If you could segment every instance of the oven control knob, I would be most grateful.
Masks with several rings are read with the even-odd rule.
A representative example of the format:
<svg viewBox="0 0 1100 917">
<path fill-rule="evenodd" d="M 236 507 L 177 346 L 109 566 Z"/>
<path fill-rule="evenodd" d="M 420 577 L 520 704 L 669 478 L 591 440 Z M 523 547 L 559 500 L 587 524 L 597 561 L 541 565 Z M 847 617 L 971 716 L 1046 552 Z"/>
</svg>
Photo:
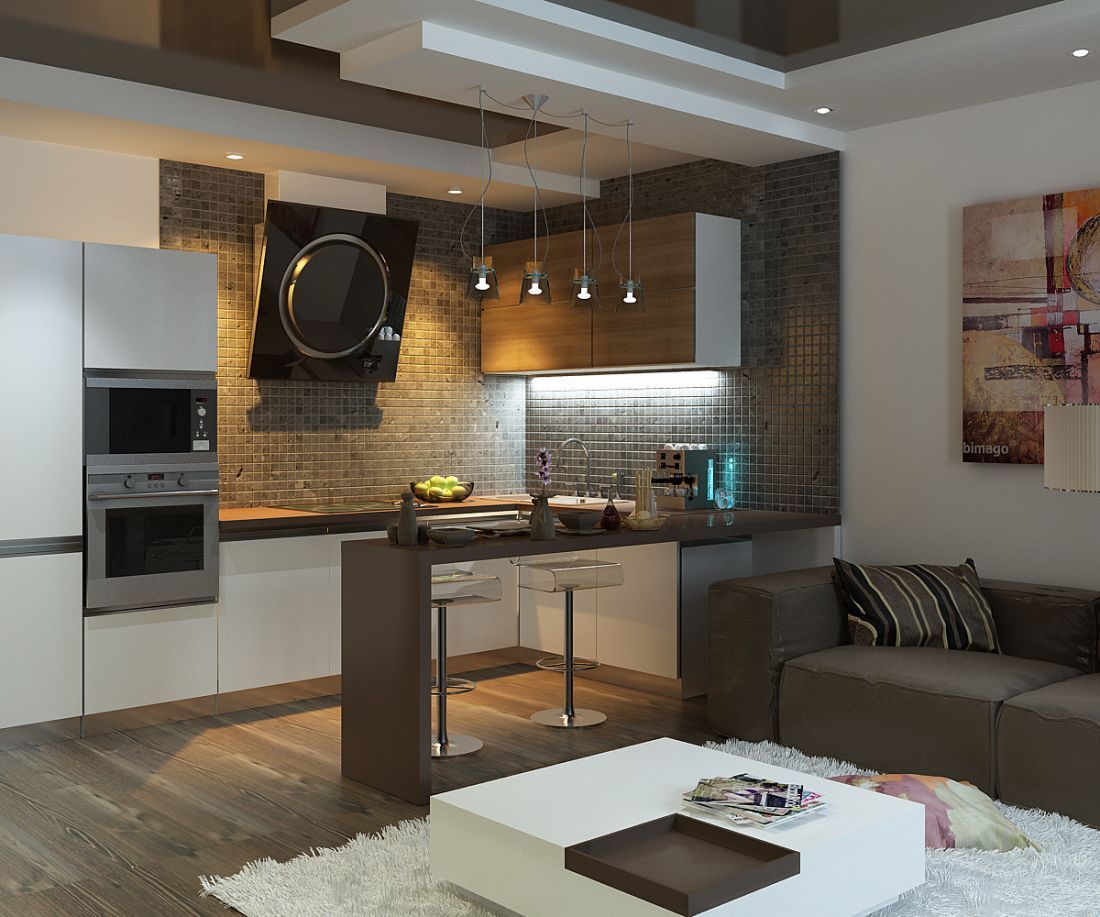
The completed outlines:
<svg viewBox="0 0 1100 917">
<path fill-rule="evenodd" d="M 135 483 L 131 475 L 127 475 L 123 482 L 124 488 L 131 489 L 135 487 Z"/>
<path fill-rule="evenodd" d="M 206 407 L 199 407 L 196 412 L 199 417 L 205 417 L 207 413 Z"/>
<path fill-rule="evenodd" d="M 182 486 L 186 486 L 187 482 L 186 476 L 184 474 L 180 474 L 177 479 L 177 484 L 182 487 Z"/>
</svg>

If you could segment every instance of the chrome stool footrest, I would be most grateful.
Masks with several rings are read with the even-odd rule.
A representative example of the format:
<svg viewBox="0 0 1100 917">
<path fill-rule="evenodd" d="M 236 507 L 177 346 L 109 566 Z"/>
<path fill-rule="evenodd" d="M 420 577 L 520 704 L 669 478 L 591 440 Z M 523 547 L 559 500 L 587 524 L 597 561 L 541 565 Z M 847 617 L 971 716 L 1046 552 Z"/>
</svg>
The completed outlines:
<svg viewBox="0 0 1100 917">
<path fill-rule="evenodd" d="M 475 683 L 467 679 L 448 676 L 446 679 L 446 693 L 448 696 L 470 692 L 476 689 Z M 437 677 L 433 677 L 431 681 L 431 685 L 430 689 L 432 696 L 439 696 L 439 682 Z"/>
<path fill-rule="evenodd" d="M 564 672 L 566 668 L 565 657 L 560 654 L 539 658 L 535 663 L 536 668 L 558 672 Z M 573 671 L 584 671 L 597 668 L 601 665 L 597 660 L 581 657 L 573 657 Z"/>
</svg>

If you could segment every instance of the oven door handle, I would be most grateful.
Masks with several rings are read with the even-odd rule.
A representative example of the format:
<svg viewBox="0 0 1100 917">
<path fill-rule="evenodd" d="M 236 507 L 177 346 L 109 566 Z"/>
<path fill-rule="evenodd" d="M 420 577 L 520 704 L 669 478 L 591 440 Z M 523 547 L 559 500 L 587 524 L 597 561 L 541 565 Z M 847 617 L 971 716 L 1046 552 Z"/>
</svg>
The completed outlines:
<svg viewBox="0 0 1100 917">
<path fill-rule="evenodd" d="M 88 495 L 87 500 L 92 501 L 106 501 L 139 499 L 154 500 L 169 497 L 183 497 L 216 496 L 220 493 L 218 489 L 205 489 L 199 490 L 153 493 L 94 494 Z"/>
</svg>

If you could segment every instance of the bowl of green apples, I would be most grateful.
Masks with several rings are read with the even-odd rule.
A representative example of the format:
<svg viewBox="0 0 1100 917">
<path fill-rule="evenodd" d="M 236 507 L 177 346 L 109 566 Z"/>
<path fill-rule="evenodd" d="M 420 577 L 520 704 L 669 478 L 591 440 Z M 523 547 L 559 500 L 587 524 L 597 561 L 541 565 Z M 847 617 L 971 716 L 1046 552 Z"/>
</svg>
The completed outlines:
<svg viewBox="0 0 1100 917">
<path fill-rule="evenodd" d="M 437 474 L 410 484 L 411 490 L 417 498 L 426 502 L 435 503 L 461 502 L 472 494 L 474 487 L 473 482 L 463 482 L 453 475 L 442 476 Z"/>
</svg>

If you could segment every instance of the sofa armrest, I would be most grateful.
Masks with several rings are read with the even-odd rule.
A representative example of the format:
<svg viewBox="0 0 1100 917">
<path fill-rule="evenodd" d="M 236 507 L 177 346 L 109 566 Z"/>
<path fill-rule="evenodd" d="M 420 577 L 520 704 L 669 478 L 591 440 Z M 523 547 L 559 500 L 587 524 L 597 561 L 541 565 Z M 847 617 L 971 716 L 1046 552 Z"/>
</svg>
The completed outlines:
<svg viewBox="0 0 1100 917">
<path fill-rule="evenodd" d="M 709 595 L 710 657 L 708 712 L 711 728 L 720 734 L 752 741 L 778 739 L 778 690 L 782 666 L 789 659 L 848 642 L 846 615 L 832 579 L 832 569 L 827 567 L 722 581 L 712 584 Z"/>
<path fill-rule="evenodd" d="M 1090 673 L 1098 670 L 1098 643 L 1100 639 L 1100 593 L 1087 590 L 1003 581 L 982 580 L 982 589 L 992 609 L 1002 650 L 1007 655 L 1058 663 Z"/>
</svg>

